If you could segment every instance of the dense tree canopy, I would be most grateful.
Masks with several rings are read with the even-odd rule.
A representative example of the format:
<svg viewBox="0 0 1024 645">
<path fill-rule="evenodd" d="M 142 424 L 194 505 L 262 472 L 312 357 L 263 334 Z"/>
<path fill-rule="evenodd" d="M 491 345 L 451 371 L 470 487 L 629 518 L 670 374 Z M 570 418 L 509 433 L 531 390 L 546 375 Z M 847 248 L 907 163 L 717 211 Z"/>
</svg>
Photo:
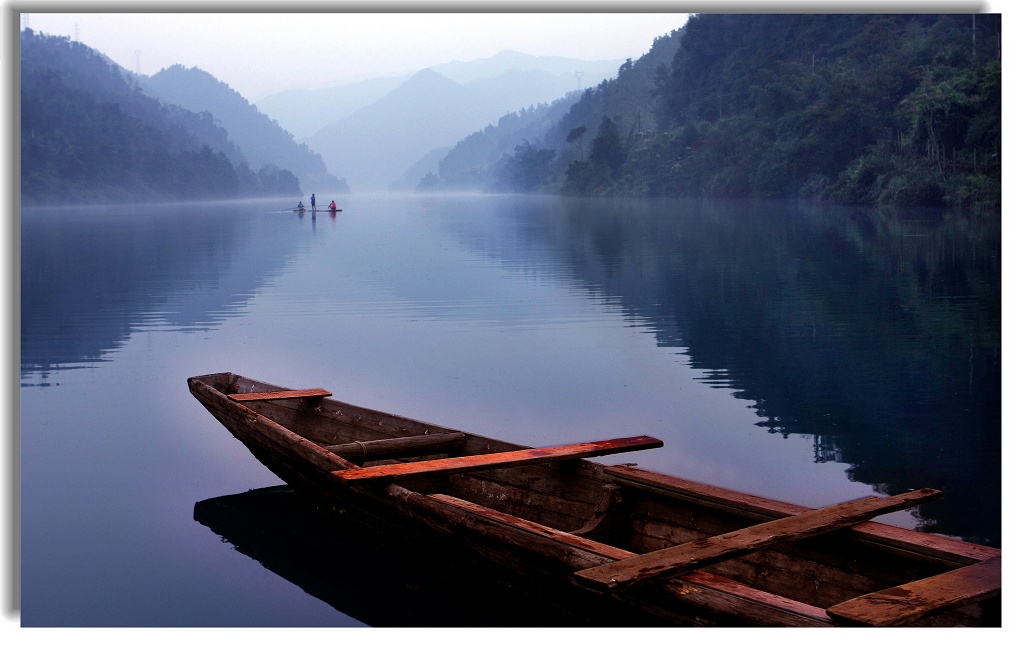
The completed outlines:
<svg viewBox="0 0 1024 645">
<path fill-rule="evenodd" d="M 623 189 L 661 194 L 741 195 L 822 197 L 842 202 L 941 205 L 983 204 L 998 201 L 1000 161 L 1000 16 L 967 14 L 951 16 L 899 15 L 700 15 L 691 19 L 666 79 L 657 89 L 661 135 L 649 149 L 635 151 L 638 165 L 657 155 L 660 163 L 646 165 Z"/>
<path fill-rule="evenodd" d="M 986 14 L 929 15 L 751 15 L 703 14 L 692 17 L 683 28 L 655 42 L 649 54 L 621 66 L 618 77 L 586 91 L 553 129 L 530 143 L 555 152 L 545 186 L 559 186 L 563 193 L 582 195 L 803 197 L 845 203 L 950 206 L 990 209 L 999 205 L 1001 162 L 1001 16 Z"/>
</svg>

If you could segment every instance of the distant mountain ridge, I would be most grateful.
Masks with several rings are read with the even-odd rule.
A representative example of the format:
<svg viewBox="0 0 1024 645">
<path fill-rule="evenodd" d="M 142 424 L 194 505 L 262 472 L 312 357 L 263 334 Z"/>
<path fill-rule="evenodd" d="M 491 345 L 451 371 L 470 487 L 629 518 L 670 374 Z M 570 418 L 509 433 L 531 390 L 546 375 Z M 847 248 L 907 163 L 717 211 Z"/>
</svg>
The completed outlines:
<svg viewBox="0 0 1024 645">
<path fill-rule="evenodd" d="M 314 90 L 293 90 L 272 94 L 255 101 L 255 105 L 298 139 L 310 136 L 318 130 L 347 116 L 359 109 L 380 99 L 401 85 L 409 76 L 400 76 L 375 78 L 341 86 Z"/>
<path fill-rule="evenodd" d="M 505 50 L 489 58 L 470 61 L 453 61 L 428 68 L 462 85 L 495 78 L 514 70 L 534 73 L 538 86 L 525 85 L 519 88 L 521 95 L 516 103 L 508 106 L 507 111 L 515 110 L 538 103 L 549 102 L 572 90 L 597 84 L 607 78 L 613 77 L 622 60 L 607 60 L 589 61 L 549 56 L 534 56 L 510 50 Z M 379 100 L 408 80 L 414 73 L 374 78 L 316 90 L 292 90 L 269 95 L 253 101 L 257 107 L 279 123 L 299 140 L 304 140 L 320 130 Z"/>
<path fill-rule="evenodd" d="M 304 145 L 296 143 L 291 135 L 227 85 L 201 69 L 195 68 L 187 69 L 181 65 L 173 65 L 141 81 L 142 87 L 156 97 L 195 112 L 209 112 L 221 125 L 252 165 L 259 167 L 270 165 L 286 168 L 298 177 L 305 192 L 316 189 L 349 192 L 345 182 L 328 173 L 322 158 Z"/>
<path fill-rule="evenodd" d="M 469 61 L 456 61 L 432 66 L 431 69 L 459 83 L 468 83 L 501 75 L 510 70 L 534 71 L 557 77 L 572 78 L 572 85 L 566 91 L 584 82 L 590 86 L 614 75 L 615 71 L 622 62 L 622 59 L 615 59 L 591 61 L 554 56 L 536 56 L 512 50 L 504 50 L 488 58 Z"/>
<path fill-rule="evenodd" d="M 432 150 L 448 146 L 511 112 L 559 99 L 578 88 L 582 78 L 614 75 L 620 62 L 601 61 L 589 62 L 553 57 L 535 57 L 513 52 L 504 52 L 480 61 L 450 63 L 418 71 L 389 94 L 300 140 L 322 155 L 330 172 L 345 177 L 354 190 L 385 190 L 402 183 L 409 168 Z M 452 80 L 453 75 L 464 82 Z"/>
</svg>

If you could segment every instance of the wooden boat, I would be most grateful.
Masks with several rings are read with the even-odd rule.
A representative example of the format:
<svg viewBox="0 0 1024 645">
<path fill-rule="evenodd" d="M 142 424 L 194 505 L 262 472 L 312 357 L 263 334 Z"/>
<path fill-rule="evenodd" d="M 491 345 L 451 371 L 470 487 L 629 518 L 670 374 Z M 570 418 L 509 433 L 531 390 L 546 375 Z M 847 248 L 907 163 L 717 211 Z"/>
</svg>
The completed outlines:
<svg viewBox="0 0 1024 645">
<path fill-rule="evenodd" d="M 378 522 L 452 539 L 514 572 L 592 598 L 597 611 L 607 612 L 608 603 L 649 613 L 653 620 L 689 625 L 822 626 L 861 625 L 1001 625 L 1001 550 L 873 522 L 873 517 L 941 498 L 939 490 L 923 489 L 886 497 L 870 497 L 816 510 L 623 465 L 605 466 L 585 458 L 660 447 L 661 440 L 640 436 L 534 449 L 344 403 L 322 389 L 291 390 L 227 372 L 189 378 L 191 393 L 266 466 L 287 483 L 370 525 Z"/>
</svg>

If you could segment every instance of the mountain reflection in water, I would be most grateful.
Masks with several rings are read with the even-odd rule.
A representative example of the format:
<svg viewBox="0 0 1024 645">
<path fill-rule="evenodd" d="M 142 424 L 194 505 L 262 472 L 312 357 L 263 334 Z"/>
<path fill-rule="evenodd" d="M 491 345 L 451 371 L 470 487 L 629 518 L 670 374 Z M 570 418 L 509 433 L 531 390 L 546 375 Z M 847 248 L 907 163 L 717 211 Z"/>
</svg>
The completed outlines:
<svg viewBox="0 0 1024 645">
<path fill-rule="evenodd" d="M 815 462 L 837 461 L 850 465 L 848 476 L 888 495 L 925 486 L 944 490 L 946 502 L 917 509 L 923 528 L 965 537 L 969 540 L 998 546 L 1001 526 L 1000 224 L 998 216 L 975 217 L 924 210 L 886 212 L 873 209 L 832 207 L 792 202 L 707 200 L 683 201 L 568 202 L 565 224 L 550 231 L 552 245 L 577 276 L 619 300 L 627 313 L 650 322 L 661 345 L 680 347 L 711 384 L 736 389 L 736 397 L 752 401 L 768 432 L 814 436 Z"/>
</svg>

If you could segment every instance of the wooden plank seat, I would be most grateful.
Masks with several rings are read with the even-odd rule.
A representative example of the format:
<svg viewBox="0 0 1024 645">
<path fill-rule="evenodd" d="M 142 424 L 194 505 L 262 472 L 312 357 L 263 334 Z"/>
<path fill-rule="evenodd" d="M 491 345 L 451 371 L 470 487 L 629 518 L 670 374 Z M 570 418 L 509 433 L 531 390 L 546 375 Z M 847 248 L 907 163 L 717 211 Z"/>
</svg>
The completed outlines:
<svg viewBox="0 0 1024 645">
<path fill-rule="evenodd" d="M 327 450 L 347 460 L 359 463 L 376 459 L 392 458 L 455 452 L 462 449 L 466 441 L 465 433 L 451 432 L 375 440 L 359 441 L 343 444 L 324 446 Z"/>
<path fill-rule="evenodd" d="M 677 601 L 691 604 L 708 609 L 726 612 L 735 610 L 740 605 L 746 615 L 758 616 L 765 626 L 830 626 L 834 624 L 822 608 L 754 588 L 737 581 L 703 571 L 693 571 L 664 582 L 667 593 Z M 437 493 L 427 497 L 475 519 L 499 526 L 504 533 L 501 541 L 508 542 L 508 530 L 524 532 L 536 540 L 548 540 L 560 546 L 559 551 L 564 551 L 566 547 L 588 553 L 591 562 L 595 560 L 614 562 L 636 557 L 636 553 L 534 522 L 449 495 Z"/>
<path fill-rule="evenodd" d="M 802 539 L 845 528 L 883 514 L 916 506 L 923 502 L 941 498 L 941 490 L 921 489 L 886 498 L 869 497 L 819 509 L 662 549 L 617 562 L 607 564 L 576 572 L 582 582 L 598 587 L 621 588 L 667 578 L 754 552 L 761 549 Z"/>
<path fill-rule="evenodd" d="M 321 388 L 314 389 L 292 390 L 285 390 L 264 392 L 242 393 L 228 395 L 231 399 L 239 402 L 248 401 L 301 398 L 316 397 L 327 397 L 332 395 L 332 393 Z"/>
<path fill-rule="evenodd" d="M 985 561 L 905 584 L 868 594 L 834 605 L 826 610 L 827 614 L 838 621 L 849 624 L 879 626 L 898 626 L 922 619 L 946 609 L 959 607 L 993 597 L 1001 593 L 1001 557 L 995 557 Z"/>
<path fill-rule="evenodd" d="M 433 460 L 382 465 L 335 471 L 331 474 L 341 481 L 350 484 L 387 482 L 430 474 L 448 474 L 528 465 L 532 464 L 583 458 L 661 447 L 663 441 L 647 436 L 632 437 L 541 448 L 532 448 L 502 452 L 452 457 Z"/>
</svg>

